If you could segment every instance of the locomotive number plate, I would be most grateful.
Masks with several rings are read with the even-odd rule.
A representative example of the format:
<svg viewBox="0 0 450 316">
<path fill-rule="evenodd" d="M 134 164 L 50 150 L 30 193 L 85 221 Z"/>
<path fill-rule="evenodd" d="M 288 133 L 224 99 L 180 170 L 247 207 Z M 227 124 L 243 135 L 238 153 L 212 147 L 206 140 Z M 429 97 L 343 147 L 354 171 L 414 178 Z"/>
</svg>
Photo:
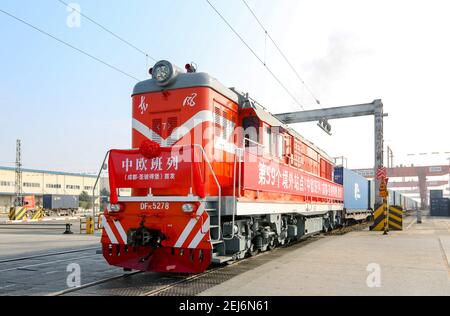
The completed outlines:
<svg viewBox="0 0 450 316">
<path fill-rule="evenodd" d="M 170 208 L 170 203 L 166 202 L 155 202 L 151 203 L 141 203 L 140 207 L 141 211 L 145 211 L 164 210 L 169 210 Z"/>
</svg>

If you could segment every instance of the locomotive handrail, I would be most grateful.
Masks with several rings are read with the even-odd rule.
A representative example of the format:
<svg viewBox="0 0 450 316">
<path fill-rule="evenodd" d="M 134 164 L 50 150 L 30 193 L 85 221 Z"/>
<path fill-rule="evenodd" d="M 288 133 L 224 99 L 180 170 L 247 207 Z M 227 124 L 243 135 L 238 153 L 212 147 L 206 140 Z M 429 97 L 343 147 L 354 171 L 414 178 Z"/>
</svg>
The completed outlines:
<svg viewBox="0 0 450 316">
<path fill-rule="evenodd" d="M 218 190 L 218 231 L 219 229 L 218 235 L 218 239 L 216 240 L 211 240 L 214 241 L 220 241 L 222 233 L 221 220 L 221 206 L 222 190 L 219 182 L 212 166 L 206 153 L 206 152 L 202 146 L 198 144 L 193 144 L 191 145 L 176 145 L 171 147 L 176 148 L 181 148 L 188 147 L 192 146 L 200 149 L 205 160 L 217 186 Z M 191 180 L 192 182 L 192 177 Z"/>
<path fill-rule="evenodd" d="M 248 138 L 244 138 L 244 144 L 246 140 L 247 141 L 251 143 L 257 145 L 255 146 L 260 147 L 264 149 L 267 147 L 264 145 L 259 143 L 259 142 L 252 140 Z M 304 164 L 301 159 L 297 158 L 293 158 L 291 155 L 293 154 L 289 155 L 285 155 L 293 162 L 297 162 L 299 166 L 303 166 Z M 244 150 L 248 147 L 245 147 L 241 149 Z M 258 152 L 256 156 L 259 156 L 259 152 Z"/>
<path fill-rule="evenodd" d="M 238 163 L 239 163 L 239 178 L 238 182 L 239 184 L 238 188 L 239 192 L 239 196 L 241 196 L 241 166 L 244 149 L 242 148 L 235 148 L 233 178 L 233 197 L 236 197 L 236 187 L 237 167 Z M 227 238 L 223 237 L 224 240 L 232 240 L 235 236 L 235 229 L 234 231 L 235 223 L 235 219 L 237 211 L 237 202 L 236 200 L 233 204 L 232 225 L 232 233 L 231 237 Z M 238 157 L 239 158 L 239 162 L 238 161 Z"/>
<path fill-rule="evenodd" d="M 96 179 L 96 180 L 95 184 L 93 188 L 92 200 L 93 210 L 93 217 L 94 219 L 96 214 L 95 199 L 95 192 L 101 176 L 102 171 L 103 172 L 105 165 L 107 159 L 111 151 L 108 151 L 106 154 L 104 159 L 100 170 Z M 94 226 L 94 233 L 96 229 L 94 224 Z M 100 205 L 101 203 L 101 197 L 99 203 Z"/>
<path fill-rule="evenodd" d="M 266 145 L 260 144 L 260 143 L 249 138 L 245 138 L 244 136 L 243 142 L 244 140 L 243 149 L 244 150 L 248 148 L 252 148 L 249 146 L 250 147 L 245 146 L 245 142 L 247 141 L 252 144 L 256 145 L 257 149 L 256 148 L 257 152 L 256 156 L 264 155 L 264 150 L 265 152 Z M 260 149 L 262 149 L 262 153 L 260 153 Z"/>
<path fill-rule="evenodd" d="M 207 163 L 211 173 L 215 181 L 218 188 L 218 193 L 219 197 L 218 202 L 218 239 L 215 241 L 220 241 L 222 235 L 221 218 L 221 204 L 222 192 L 221 188 L 220 183 L 217 178 L 212 166 L 207 156 L 206 152 L 202 146 L 195 144 L 194 145 L 194 146 L 200 148 L 201 151 Z"/>
<path fill-rule="evenodd" d="M 261 144 L 260 143 L 249 138 L 245 138 L 243 139 L 245 144 L 245 141 L 247 141 L 258 146 L 259 147 L 266 147 L 265 145 Z"/>
</svg>

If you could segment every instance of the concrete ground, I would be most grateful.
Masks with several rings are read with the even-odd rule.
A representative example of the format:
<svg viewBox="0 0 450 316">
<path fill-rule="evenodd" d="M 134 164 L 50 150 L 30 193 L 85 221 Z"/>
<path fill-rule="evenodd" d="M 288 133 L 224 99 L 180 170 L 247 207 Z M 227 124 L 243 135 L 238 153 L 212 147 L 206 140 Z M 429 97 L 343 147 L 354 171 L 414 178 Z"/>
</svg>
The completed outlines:
<svg viewBox="0 0 450 316">
<path fill-rule="evenodd" d="M 79 234 L 79 221 L 72 221 L 75 234 L 71 235 L 63 235 L 65 223 L 54 223 L 34 224 L 25 226 L 21 225 L 0 225 L 0 295 L 12 295 L 16 296 L 29 295 L 45 295 L 69 289 L 67 281 L 73 271 L 72 265 L 76 264 L 80 270 L 80 281 L 81 285 L 124 274 L 122 270 L 108 265 L 101 254 L 96 253 L 101 248 L 99 235 L 91 236 Z"/>
<path fill-rule="evenodd" d="M 44 223 L 37 223 L 14 225 L 10 225 L 0 224 L 0 261 L 10 257 L 25 256 L 37 253 L 53 252 L 73 248 L 98 246 L 100 249 L 100 244 L 99 233 L 97 236 L 79 235 L 80 220 Z M 72 224 L 73 235 L 63 235 L 66 223 Z"/>
<path fill-rule="evenodd" d="M 362 231 L 340 236 L 325 237 L 271 261 L 253 270 L 244 273 L 201 294 L 205 296 L 245 296 L 318 295 L 401 295 L 450 295 L 450 218 L 438 218 L 424 217 L 422 225 L 416 224 L 414 218 L 410 217 L 405 220 L 403 232 L 391 232 L 387 237 L 378 232 Z"/>
</svg>

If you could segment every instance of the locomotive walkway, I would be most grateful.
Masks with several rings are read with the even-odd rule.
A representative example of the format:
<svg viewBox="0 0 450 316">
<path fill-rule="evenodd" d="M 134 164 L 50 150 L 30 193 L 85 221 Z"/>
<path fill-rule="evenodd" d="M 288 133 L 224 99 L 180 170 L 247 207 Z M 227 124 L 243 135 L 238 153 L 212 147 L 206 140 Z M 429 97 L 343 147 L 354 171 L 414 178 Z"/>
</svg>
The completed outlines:
<svg viewBox="0 0 450 316">
<path fill-rule="evenodd" d="M 405 230 L 401 232 L 392 232 L 387 236 L 383 236 L 381 232 L 359 231 L 340 236 L 329 236 L 288 253 L 252 270 L 248 271 L 202 293 L 203 296 L 214 295 L 248 296 L 261 295 L 266 296 L 289 295 L 450 295 L 450 218 L 438 218 L 424 217 L 422 225 L 417 225 L 414 218 L 408 217 L 404 224 Z"/>
</svg>

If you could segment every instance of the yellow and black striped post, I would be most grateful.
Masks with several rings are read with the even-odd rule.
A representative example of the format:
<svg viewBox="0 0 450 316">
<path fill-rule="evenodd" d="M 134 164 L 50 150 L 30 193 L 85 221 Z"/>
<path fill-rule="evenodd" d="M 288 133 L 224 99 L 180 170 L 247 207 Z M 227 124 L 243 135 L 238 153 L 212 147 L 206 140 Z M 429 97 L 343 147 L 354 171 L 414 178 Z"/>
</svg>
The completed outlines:
<svg viewBox="0 0 450 316">
<path fill-rule="evenodd" d="M 372 231 L 383 231 L 385 226 L 385 218 L 386 220 L 385 212 L 386 208 L 384 203 L 383 203 L 376 209 L 373 215 L 374 217 L 374 223 L 371 228 Z"/>
<path fill-rule="evenodd" d="M 388 203 L 386 198 L 383 199 L 384 214 L 385 218 L 384 225 L 384 235 L 388 235 L 389 231 L 389 208 Z"/>
<path fill-rule="evenodd" d="M 8 215 L 9 220 L 14 220 L 15 216 L 15 207 L 11 207 L 10 209 L 9 216 Z"/>
<path fill-rule="evenodd" d="M 399 231 L 403 230 L 403 213 L 402 209 L 396 206 L 388 206 L 387 203 L 383 203 L 374 213 L 374 223 L 371 228 L 372 231 L 382 231 L 386 233 L 386 234 L 390 231 Z"/>
<path fill-rule="evenodd" d="M 43 209 L 39 207 L 35 210 L 35 211 L 31 219 L 34 220 L 39 220 L 45 217 L 45 213 Z"/>
<path fill-rule="evenodd" d="M 28 211 L 28 209 L 24 207 L 14 207 L 10 209 L 9 219 L 12 220 L 22 220 L 26 218 Z"/>
<path fill-rule="evenodd" d="M 389 206 L 389 229 L 395 231 L 399 231 L 403 230 L 403 210 L 401 207 L 395 206 Z"/>
</svg>

